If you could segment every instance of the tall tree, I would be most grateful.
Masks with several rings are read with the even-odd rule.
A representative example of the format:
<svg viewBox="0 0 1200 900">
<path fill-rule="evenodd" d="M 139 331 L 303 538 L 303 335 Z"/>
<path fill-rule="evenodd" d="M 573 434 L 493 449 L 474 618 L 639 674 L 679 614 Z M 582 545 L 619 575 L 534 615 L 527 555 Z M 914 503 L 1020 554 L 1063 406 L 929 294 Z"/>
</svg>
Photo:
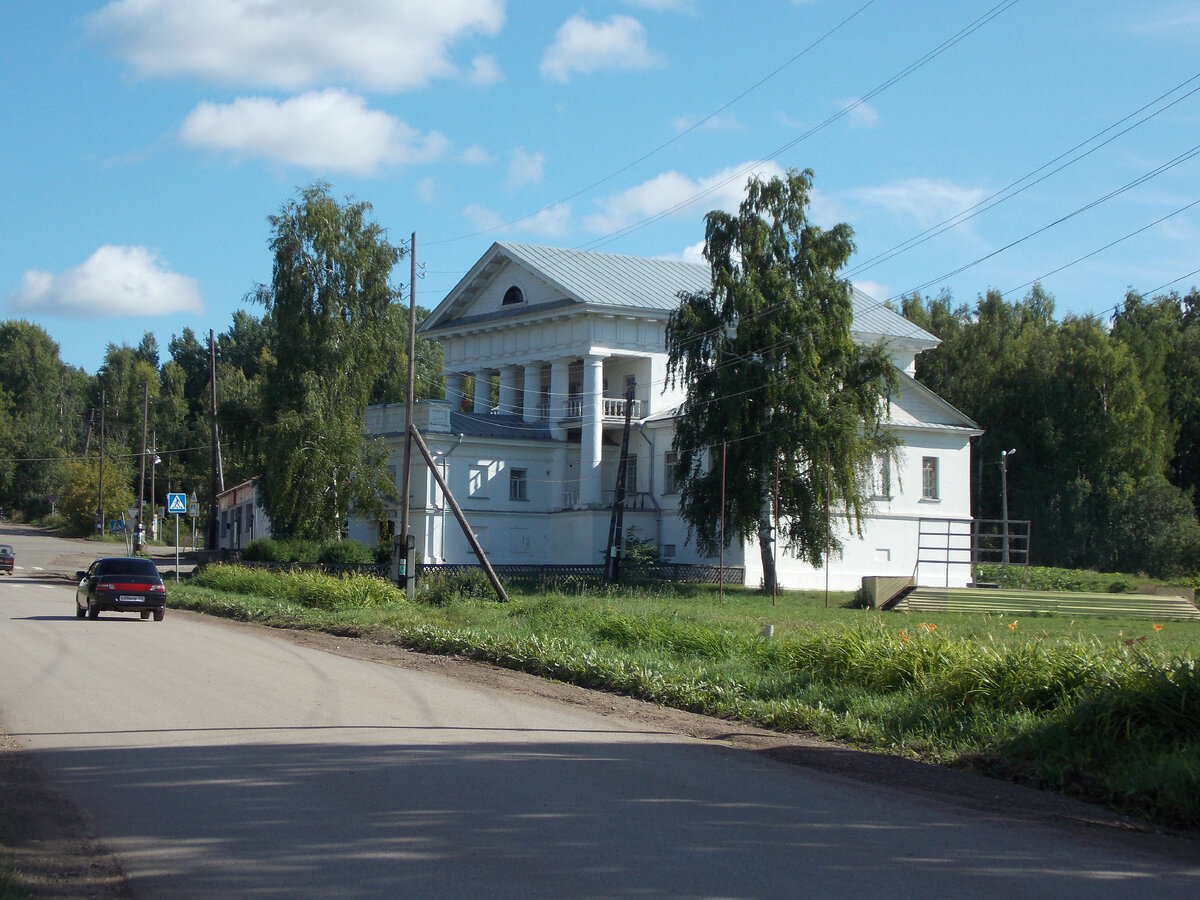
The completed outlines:
<svg viewBox="0 0 1200 900">
<path fill-rule="evenodd" d="M 58 346 L 41 327 L 24 321 L 0 322 L 0 406 L 6 426 L 0 429 L 0 478 L 0 506 L 36 514 L 47 512 L 50 506 L 48 498 L 57 490 L 59 457 L 75 444 L 82 408 L 81 373 L 61 363 Z"/>
<path fill-rule="evenodd" d="M 362 413 L 386 360 L 389 311 L 396 296 L 389 279 L 404 250 L 389 243 L 382 227 L 368 218 L 372 207 L 364 202 L 336 202 L 327 183 L 319 182 L 303 189 L 270 218 L 274 259 L 271 285 L 260 285 L 254 297 L 266 307 L 274 342 L 264 373 L 262 437 L 270 452 L 260 480 L 266 510 L 277 533 L 324 540 L 338 535 L 352 505 L 369 506 L 388 478 L 380 455 L 369 451 L 362 427 Z"/>
<path fill-rule="evenodd" d="M 896 441 L 885 429 L 887 398 L 898 378 L 883 347 L 858 347 L 852 338 L 851 284 L 837 275 L 854 250 L 851 227 L 842 223 L 826 231 L 808 221 L 807 210 L 812 184 L 812 171 L 790 170 L 785 179 L 751 179 L 736 216 L 719 210 L 707 214 L 704 255 L 711 268 L 711 289 L 683 295 L 667 326 L 668 377 L 687 388 L 674 436 L 681 511 L 700 549 L 712 556 L 721 541 L 720 524 L 743 540 L 757 534 L 767 592 L 775 587 L 772 507 L 778 471 L 778 508 L 784 545 L 799 557 L 820 566 L 828 550 L 841 551 L 832 515 L 840 515 L 856 532 L 869 503 L 869 474 L 878 456 L 892 452 Z"/>
</svg>

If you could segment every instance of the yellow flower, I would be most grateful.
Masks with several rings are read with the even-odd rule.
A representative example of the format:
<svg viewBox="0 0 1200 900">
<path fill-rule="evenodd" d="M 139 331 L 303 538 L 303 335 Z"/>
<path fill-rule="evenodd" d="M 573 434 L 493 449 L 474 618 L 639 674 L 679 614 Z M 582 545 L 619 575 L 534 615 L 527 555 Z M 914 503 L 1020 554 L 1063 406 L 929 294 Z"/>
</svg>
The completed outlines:
<svg viewBox="0 0 1200 900">
<path fill-rule="evenodd" d="M 1163 629 L 1163 625 L 1157 623 L 1153 623 L 1152 628 L 1156 631 L 1160 631 Z"/>
<path fill-rule="evenodd" d="M 1008 627 L 1009 629 L 1013 630 L 1017 629 L 1018 625 L 1018 623 L 1014 621 L 1014 622 L 1009 624 Z"/>
</svg>

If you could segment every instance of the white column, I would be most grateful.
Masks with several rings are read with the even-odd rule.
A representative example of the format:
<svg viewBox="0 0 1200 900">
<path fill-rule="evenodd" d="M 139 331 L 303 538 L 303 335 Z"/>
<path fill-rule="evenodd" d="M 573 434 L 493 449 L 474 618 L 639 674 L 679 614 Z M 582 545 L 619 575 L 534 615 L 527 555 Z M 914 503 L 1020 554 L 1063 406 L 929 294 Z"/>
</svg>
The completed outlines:
<svg viewBox="0 0 1200 900">
<path fill-rule="evenodd" d="M 489 371 L 484 370 L 474 373 L 475 382 L 474 387 L 473 412 L 477 414 L 486 414 L 490 411 L 492 376 Z"/>
<path fill-rule="evenodd" d="M 464 399 L 463 388 L 464 377 L 462 373 L 456 372 L 444 372 L 445 385 L 444 398 L 451 406 L 452 410 L 459 410 L 463 399 Z"/>
<path fill-rule="evenodd" d="M 601 473 L 603 422 L 603 358 L 588 356 L 583 361 L 583 408 L 580 453 L 580 480 L 581 502 L 585 505 L 599 505 L 601 501 Z"/>
<path fill-rule="evenodd" d="M 569 385 L 568 380 L 570 359 L 553 360 L 551 366 L 550 389 L 550 412 L 549 417 L 552 435 L 555 439 L 562 440 L 566 438 L 566 431 L 561 424 L 566 415 L 566 408 Z"/>
<path fill-rule="evenodd" d="M 523 376 L 522 407 L 522 415 L 523 421 L 529 423 L 538 421 L 538 407 L 541 397 L 541 363 L 524 365 Z"/>
<path fill-rule="evenodd" d="M 500 368 L 499 375 L 498 408 L 501 415 L 513 415 L 517 413 L 516 383 L 517 366 L 512 365 L 505 365 Z"/>
</svg>

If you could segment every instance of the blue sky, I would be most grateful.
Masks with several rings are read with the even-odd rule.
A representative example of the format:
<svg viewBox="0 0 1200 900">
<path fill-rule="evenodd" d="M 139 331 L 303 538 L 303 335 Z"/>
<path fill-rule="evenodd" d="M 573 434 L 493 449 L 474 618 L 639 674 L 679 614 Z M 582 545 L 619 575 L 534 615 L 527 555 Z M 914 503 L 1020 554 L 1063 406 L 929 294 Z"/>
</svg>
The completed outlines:
<svg viewBox="0 0 1200 900">
<path fill-rule="evenodd" d="M 1105 314 L 1128 290 L 1187 290 L 1200 281 L 1200 6 L 1190 0 L 1055 2 L 1015 0 L 850 0 L 506 2 L 502 0 L 121 0 L 8 0 L 0 5 L 0 317 L 37 322 L 60 344 L 63 360 L 95 373 L 109 343 L 136 345 L 146 330 L 155 333 L 165 359 L 168 340 L 189 325 L 200 337 L 227 329 L 235 309 L 263 313 L 246 296 L 271 276 L 267 217 L 309 182 L 326 179 L 337 196 L 367 201 L 395 244 L 417 232 L 417 304 L 432 309 L 495 239 L 699 260 L 706 210 L 737 207 L 747 173 L 813 168 L 816 189 L 810 213 L 819 224 L 851 223 L 859 249 L 846 274 L 881 301 L 918 288 L 969 303 L 990 288 L 1018 298 L 1039 278 L 1062 314 Z M 407 260 L 393 278 L 407 295 Z"/>
</svg>

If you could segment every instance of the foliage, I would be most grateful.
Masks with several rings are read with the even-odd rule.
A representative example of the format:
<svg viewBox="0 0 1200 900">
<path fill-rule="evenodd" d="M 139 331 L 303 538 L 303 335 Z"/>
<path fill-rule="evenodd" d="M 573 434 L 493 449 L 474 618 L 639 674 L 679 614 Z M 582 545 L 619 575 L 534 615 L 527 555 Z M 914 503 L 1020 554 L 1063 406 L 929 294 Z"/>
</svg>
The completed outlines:
<svg viewBox="0 0 1200 900">
<path fill-rule="evenodd" d="M 888 392 L 898 380 L 884 347 L 858 347 L 851 335 L 851 285 L 837 274 L 854 250 L 851 227 L 842 223 L 827 231 L 809 222 L 806 210 L 812 186 L 812 172 L 791 170 L 786 179 L 750 180 L 737 216 L 716 210 L 707 215 L 704 255 L 713 270 L 710 291 L 683 295 L 667 326 L 668 377 L 687 389 L 674 436 L 681 512 L 703 553 L 714 555 L 721 540 L 758 534 L 768 593 L 774 583 L 773 496 L 778 494 L 783 541 L 798 556 L 820 567 L 828 549 L 841 549 L 830 512 L 843 516 L 856 531 L 869 501 L 869 473 L 878 457 L 891 452 L 896 440 L 883 429 Z"/>
<path fill-rule="evenodd" d="M 374 510 L 388 483 L 383 450 L 370 446 L 363 434 L 361 414 L 387 361 L 386 341 L 394 293 L 388 279 L 403 250 L 388 244 L 382 227 L 368 220 L 369 203 L 337 203 L 324 182 L 307 186 L 272 217 L 273 282 L 259 287 L 254 298 L 266 307 L 274 342 L 263 373 L 261 444 L 264 459 L 269 459 L 260 483 L 264 506 L 276 533 L 320 540 L 337 538 L 351 508 Z"/>
<path fill-rule="evenodd" d="M 374 554 L 371 548 L 359 542 L 351 540 L 342 540 L 327 543 L 321 547 L 318 556 L 318 562 L 325 564 L 366 564 L 374 562 Z"/>
<path fill-rule="evenodd" d="M 976 448 L 975 513 L 979 518 L 1001 518 L 1001 452 L 1017 449 L 1007 468 L 1010 517 L 1032 520 L 1031 562 L 1053 566 L 1112 568 L 1166 575 L 1200 568 L 1200 560 L 1191 549 L 1193 528 L 1181 513 L 1180 496 L 1162 485 L 1163 477 L 1174 473 L 1169 461 L 1187 457 L 1176 383 L 1187 383 L 1181 347 L 1186 319 L 1176 298 L 1161 298 L 1148 305 L 1130 294 L 1110 334 L 1095 320 L 1069 317 L 1059 324 L 1053 317 L 1053 299 L 1036 285 L 1024 299 L 1010 304 L 997 292 L 988 292 L 973 309 L 953 306 L 947 294 L 931 300 L 912 296 L 903 301 L 904 315 L 941 337 L 942 345 L 918 357 L 916 377 L 985 427 Z M 1175 475 L 1175 488 L 1187 490 L 1182 478 Z"/>
<path fill-rule="evenodd" d="M 204 567 L 193 576 L 192 583 L 197 586 L 240 594 L 251 594 L 319 609 L 351 609 L 376 608 L 404 602 L 404 593 L 388 582 L 373 576 L 360 574 L 333 576 L 312 572 L 295 572 L 222 565 Z"/>
<path fill-rule="evenodd" d="M 441 605 L 454 600 L 471 599 L 481 600 L 495 597 L 495 592 L 485 573 L 480 568 L 471 567 L 467 568 L 435 571 L 419 578 L 417 598 L 424 603 L 435 605 Z"/>
<path fill-rule="evenodd" d="M 1136 579 L 1123 574 L 1033 566 L 1027 568 L 987 564 L 979 566 L 979 577 L 982 582 L 996 584 L 1003 588 L 1022 588 L 1030 590 L 1105 593 L 1128 593 L 1137 591 Z"/>
<path fill-rule="evenodd" d="M 81 372 L 62 364 L 58 346 L 41 327 L 25 321 L 0 322 L 0 508 L 38 515 L 50 511 L 49 497 L 55 493 L 61 458 L 74 453 L 79 446 L 81 415 L 85 401 Z"/>
<path fill-rule="evenodd" d="M 260 538 L 252 541 L 242 552 L 242 559 L 247 561 L 287 563 L 292 562 L 317 563 L 320 553 L 320 545 L 312 541 L 297 539 Z"/>
<path fill-rule="evenodd" d="M 56 511 L 70 533 L 80 536 L 89 536 L 95 533 L 94 523 L 99 496 L 100 468 L 98 459 L 77 460 L 68 460 L 63 464 L 57 490 L 58 497 Z M 135 506 L 136 498 L 131 487 L 133 472 L 128 457 L 107 455 L 104 463 L 103 520 L 104 528 L 112 518 L 124 518 L 125 511 Z"/>
</svg>

